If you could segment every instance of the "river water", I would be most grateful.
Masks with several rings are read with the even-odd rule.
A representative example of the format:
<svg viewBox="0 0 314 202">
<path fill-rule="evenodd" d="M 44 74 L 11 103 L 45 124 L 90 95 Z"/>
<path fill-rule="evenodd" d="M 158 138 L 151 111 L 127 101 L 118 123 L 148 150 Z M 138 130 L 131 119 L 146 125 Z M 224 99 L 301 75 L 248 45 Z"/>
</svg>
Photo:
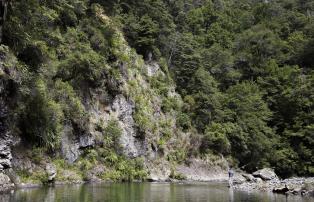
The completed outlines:
<svg viewBox="0 0 314 202">
<path fill-rule="evenodd" d="M 307 202 L 314 201 L 314 199 L 300 196 L 288 196 L 263 192 L 249 192 L 229 189 L 225 183 L 140 183 L 106 183 L 104 184 L 94 184 L 76 185 L 49 187 L 26 189 L 20 189 L 5 195 L 0 195 L 0 202 L 73 202 L 269 202 L 286 202 L 290 201 Z"/>
</svg>

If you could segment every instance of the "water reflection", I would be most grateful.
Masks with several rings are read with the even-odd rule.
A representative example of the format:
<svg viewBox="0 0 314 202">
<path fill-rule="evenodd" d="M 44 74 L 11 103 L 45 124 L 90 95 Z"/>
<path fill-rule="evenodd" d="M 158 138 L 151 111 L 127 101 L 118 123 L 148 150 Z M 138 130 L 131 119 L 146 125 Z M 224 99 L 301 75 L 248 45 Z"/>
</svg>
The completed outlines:
<svg viewBox="0 0 314 202">
<path fill-rule="evenodd" d="M 233 188 L 230 188 L 229 191 L 229 202 L 234 202 L 234 195 Z"/>
<path fill-rule="evenodd" d="M 297 196 L 291 196 L 287 197 L 283 195 L 279 195 L 265 192 L 247 192 L 230 189 L 223 183 L 216 183 L 214 184 L 202 183 L 178 184 L 164 183 L 119 183 L 115 184 L 96 184 L 78 185 L 64 186 L 50 187 L 31 189 L 24 189 L 18 190 L 13 193 L 4 195 L 0 195 L 0 202 L 54 202 L 105 202 L 109 201 L 124 202 L 206 202 L 208 201 L 213 202 L 238 202 L 242 201 L 251 202 L 283 202 L 292 201 L 308 202 L 313 201 L 312 198 L 304 198 Z"/>
</svg>

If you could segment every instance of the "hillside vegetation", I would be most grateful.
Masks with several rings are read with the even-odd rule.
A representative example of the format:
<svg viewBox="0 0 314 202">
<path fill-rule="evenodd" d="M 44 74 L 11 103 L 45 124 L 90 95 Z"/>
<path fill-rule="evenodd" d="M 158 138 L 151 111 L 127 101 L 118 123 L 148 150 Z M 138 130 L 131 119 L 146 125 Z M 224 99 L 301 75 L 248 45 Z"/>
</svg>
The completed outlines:
<svg viewBox="0 0 314 202">
<path fill-rule="evenodd" d="M 83 168 L 87 170 L 97 164 L 104 164 L 112 171 L 103 178 L 119 179 L 144 178 L 148 174 L 143 169 L 142 161 L 148 158 L 137 145 L 145 145 L 158 154 L 162 161 L 181 163 L 187 158 L 220 155 L 227 157 L 231 164 L 250 172 L 263 167 L 273 167 L 280 176 L 285 177 L 295 175 L 314 176 L 314 2 L 310 0 L 174 0 L 10 0 L 7 17 L 4 23 L 1 51 L 2 66 L 11 71 L 10 78 L 0 71 L 0 78 L 12 80 L 6 95 L 10 103 L 10 130 L 21 137 L 23 144 L 34 150 L 39 149 L 53 159 L 59 159 L 57 164 L 66 168 L 59 154 L 66 129 L 70 127 L 77 138 L 90 133 L 93 137 L 101 134 L 101 140 L 94 140 L 95 144 L 87 144 L 76 161 Z M 127 156 L 119 141 L 124 131 L 134 137 L 136 151 Z M 133 110 L 130 116 L 129 109 L 116 109 L 114 104 L 117 99 Z M 150 75 L 145 69 L 160 66 L 159 73 Z M 107 113 L 106 106 L 112 106 L 113 112 Z M 111 115 L 104 119 L 106 113 Z"/>
</svg>

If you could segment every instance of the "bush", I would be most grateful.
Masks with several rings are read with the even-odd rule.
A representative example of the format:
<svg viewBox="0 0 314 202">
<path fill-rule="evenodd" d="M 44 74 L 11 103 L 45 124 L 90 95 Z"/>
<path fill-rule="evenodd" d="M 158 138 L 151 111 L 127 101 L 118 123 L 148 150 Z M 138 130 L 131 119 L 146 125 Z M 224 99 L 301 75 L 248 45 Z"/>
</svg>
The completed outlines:
<svg viewBox="0 0 314 202">
<path fill-rule="evenodd" d="M 138 95 L 135 100 L 136 106 L 135 115 L 134 113 L 133 117 L 138 128 L 140 133 L 144 135 L 147 131 L 151 131 L 152 133 L 154 126 L 154 122 L 152 119 L 153 109 L 151 105 L 150 100 L 145 97 L 145 95 Z"/>
<path fill-rule="evenodd" d="M 104 135 L 105 141 L 107 144 L 108 148 L 113 147 L 116 149 L 119 149 L 120 145 L 119 144 L 119 139 L 122 134 L 122 130 L 120 126 L 119 125 L 118 121 L 114 120 L 110 120 L 104 130 Z"/>
<path fill-rule="evenodd" d="M 114 169 L 110 171 L 105 173 L 103 177 L 105 179 L 109 179 L 115 181 L 133 181 L 134 179 L 139 180 L 143 180 L 147 177 L 148 173 L 147 172 L 144 168 L 143 160 L 139 158 L 134 159 L 130 160 L 120 156 L 117 161 L 113 164 L 110 166 Z"/>
</svg>

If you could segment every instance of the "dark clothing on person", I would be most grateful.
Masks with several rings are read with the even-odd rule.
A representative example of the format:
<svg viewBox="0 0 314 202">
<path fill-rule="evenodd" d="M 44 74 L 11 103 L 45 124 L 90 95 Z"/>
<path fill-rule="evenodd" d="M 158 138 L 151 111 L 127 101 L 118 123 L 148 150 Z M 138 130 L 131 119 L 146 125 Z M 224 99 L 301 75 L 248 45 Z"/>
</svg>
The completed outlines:
<svg viewBox="0 0 314 202">
<path fill-rule="evenodd" d="M 233 177 L 234 173 L 232 169 L 229 169 L 228 174 L 229 174 L 229 178 Z"/>
</svg>

